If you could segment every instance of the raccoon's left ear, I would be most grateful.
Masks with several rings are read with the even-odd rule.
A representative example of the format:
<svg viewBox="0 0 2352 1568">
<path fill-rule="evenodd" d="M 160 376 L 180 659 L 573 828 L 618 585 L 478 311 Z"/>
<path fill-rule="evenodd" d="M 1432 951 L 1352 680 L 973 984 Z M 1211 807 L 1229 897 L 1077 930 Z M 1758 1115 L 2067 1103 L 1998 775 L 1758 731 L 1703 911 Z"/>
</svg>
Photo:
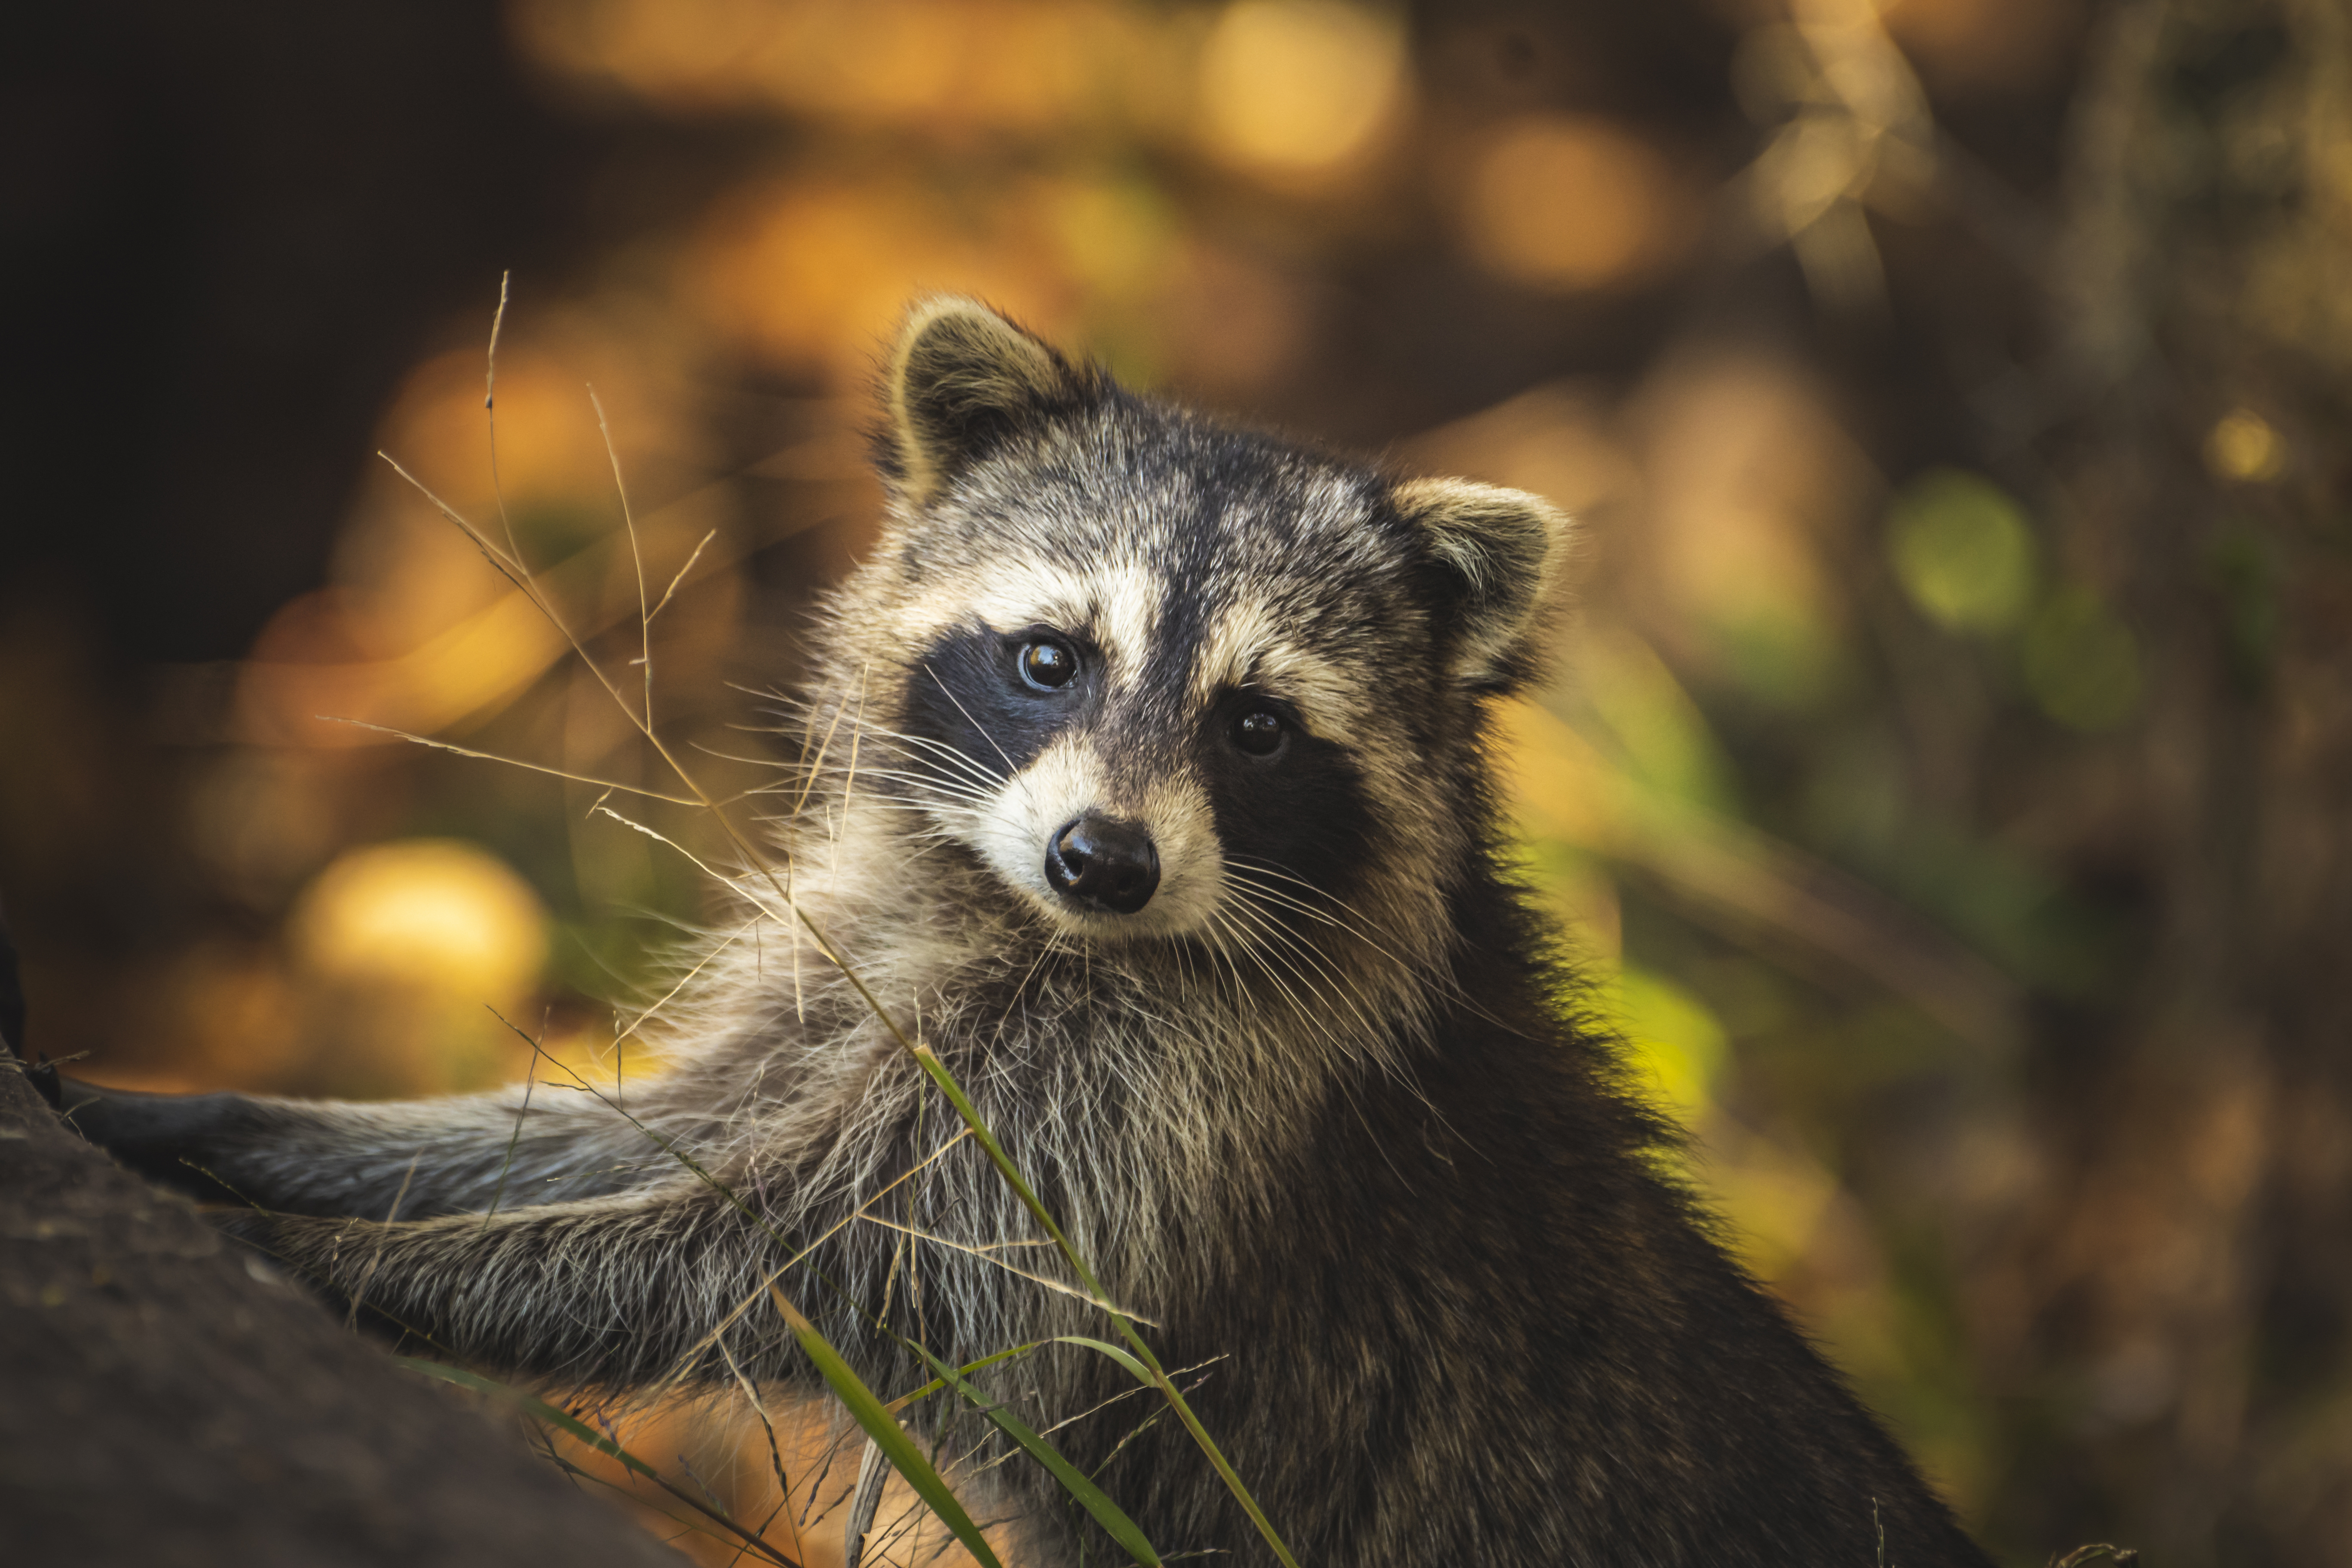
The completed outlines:
<svg viewBox="0 0 2352 1568">
<path fill-rule="evenodd" d="M 977 300 L 942 295 L 920 300 L 911 308 L 890 354 L 884 390 L 889 423 L 880 447 L 884 475 L 913 506 L 928 500 L 948 481 L 1011 435 L 1080 405 L 1094 389 L 1099 377 L 1075 367 L 1053 348 Z"/>
<path fill-rule="evenodd" d="M 1446 587 L 1453 624 L 1451 659 L 1455 680 L 1474 689 L 1501 691 L 1517 688 L 1538 673 L 1537 643 L 1552 588 L 1566 557 L 1573 525 L 1566 514 L 1532 494 L 1460 479 L 1431 479 L 1403 481 L 1391 488 L 1391 500 L 1406 521 L 1421 530 Z"/>
</svg>

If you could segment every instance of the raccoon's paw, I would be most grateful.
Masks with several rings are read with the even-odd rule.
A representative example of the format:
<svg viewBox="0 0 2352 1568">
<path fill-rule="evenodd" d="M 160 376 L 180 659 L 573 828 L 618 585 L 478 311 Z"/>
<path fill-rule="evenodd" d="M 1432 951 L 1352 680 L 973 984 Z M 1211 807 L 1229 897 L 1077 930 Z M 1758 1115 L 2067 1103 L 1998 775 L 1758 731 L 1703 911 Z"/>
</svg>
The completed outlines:
<svg viewBox="0 0 2352 1568">
<path fill-rule="evenodd" d="M 106 1088 L 58 1075 L 51 1069 L 58 1095 L 52 1102 L 67 1123 L 90 1142 L 103 1148 L 122 1165 L 151 1181 L 202 1202 L 242 1204 L 245 1198 L 206 1168 L 209 1152 L 247 1117 L 247 1100 L 232 1093 L 184 1095 L 157 1094 Z"/>
</svg>

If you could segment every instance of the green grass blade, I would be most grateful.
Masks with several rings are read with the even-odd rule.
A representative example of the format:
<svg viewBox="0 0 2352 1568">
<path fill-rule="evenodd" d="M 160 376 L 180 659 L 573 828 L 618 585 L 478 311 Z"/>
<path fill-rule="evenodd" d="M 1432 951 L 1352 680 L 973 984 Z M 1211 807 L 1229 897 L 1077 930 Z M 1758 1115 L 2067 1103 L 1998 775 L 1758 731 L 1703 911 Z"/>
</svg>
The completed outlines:
<svg viewBox="0 0 2352 1568">
<path fill-rule="evenodd" d="M 1169 1376 L 1154 1363 L 1150 1366 L 1108 1342 L 1083 1336 L 1059 1336 L 1060 1341 L 1093 1349 L 1118 1363 L 1140 1383 L 1160 1392 L 1259 1532 L 1286 1568 L 1298 1568 L 1298 1564 L 1254 1498 Z"/>
<path fill-rule="evenodd" d="M 1111 1301 L 1100 1283 L 980 1117 L 980 1112 L 929 1046 L 908 1045 L 919 1067 L 949 1099 L 1003 1179 L 1045 1229 L 1087 1290 L 1135 1352 L 1131 1359 L 1119 1352 L 1121 1359 L 1150 1368 L 1146 1380 L 1161 1394 L 1231 1493 L 1285 1568 L 1299 1568 L 1295 1557 L 1241 1479 L 1135 1329 Z M 1086 1342 L 1108 1352 L 1114 1349 L 1101 1341 Z"/>
<path fill-rule="evenodd" d="M 1097 1305 L 1107 1311 L 1127 1337 L 1136 1338 L 1100 1283 L 994 1137 L 957 1080 L 928 1046 L 914 1046 L 909 1048 L 919 1067 L 947 1097 L 1003 1179 L 1045 1229 Z"/>
<path fill-rule="evenodd" d="M 992 1403 L 947 1363 L 920 1345 L 912 1345 L 941 1378 L 1049 1471 L 1137 1563 L 1158 1568 L 1162 1561 L 1141 1531 L 1115 1503 L 1039 1434 L 1000 1405 Z"/>
<path fill-rule="evenodd" d="M 884 1408 L 894 1413 L 950 1386 L 944 1378 L 936 1377 L 929 1382 L 908 1393 L 887 1402 Z M 1035 1349 L 1046 1341 L 1038 1341 L 1020 1344 L 982 1358 L 959 1369 L 965 1377 L 990 1366 Z"/>
<path fill-rule="evenodd" d="M 1057 1342 L 1066 1342 L 1094 1350 L 1117 1363 L 1146 1387 L 1158 1388 L 1160 1384 L 1153 1372 L 1127 1352 L 1104 1341 L 1087 1336 L 1056 1336 Z"/>
<path fill-rule="evenodd" d="M 422 1359 L 395 1356 L 394 1363 L 410 1371 L 505 1399 L 540 1420 L 566 1433 L 598 1452 L 614 1458 L 629 1469 L 658 1482 L 662 1479 L 656 1470 L 617 1443 L 564 1412 L 520 1390 L 456 1367 Z"/>
<path fill-rule="evenodd" d="M 985 1539 L 926 1458 L 871 1390 L 862 1382 L 818 1330 L 772 1284 L 769 1289 L 773 1303 L 820 1373 L 886 1458 L 983 1568 L 1003 1568 Z"/>
</svg>

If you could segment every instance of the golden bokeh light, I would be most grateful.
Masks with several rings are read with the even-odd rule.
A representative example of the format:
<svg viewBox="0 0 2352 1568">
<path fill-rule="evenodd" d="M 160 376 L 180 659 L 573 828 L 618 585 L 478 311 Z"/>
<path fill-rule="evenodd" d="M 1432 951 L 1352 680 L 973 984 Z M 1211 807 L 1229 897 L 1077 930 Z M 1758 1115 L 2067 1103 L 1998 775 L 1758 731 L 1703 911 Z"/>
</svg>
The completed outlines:
<svg viewBox="0 0 2352 1568">
<path fill-rule="evenodd" d="M 2241 408 L 2231 411 L 2213 426 L 2205 444 L 2205 459 L 2210 471 L 2221 477 L 2241 482 L 2258 483 L 2276 479 L 2285 467 L 2286 444 L 2273 426 L 2252 409 Z"/>
<path fill-rule="evenodd" d="M 354 848 L 339 857 L 318 876 L 299 898 L 288 927 L 294 952 L 304 968 L 328 980 L 441 994 L 509 1005 L 535 985 L 548 953 L 547 918 L 535 891 L 506 864 L 479 847 L 448 839 L 410 839 Z"/>
<path fill-rule="evenodd" d="M 494 530 L 502 509 L 520 520 L 558 507 L 589 509 L 617 524 L 618 513 L 599 404 L 614 448 L 640 490 L 647 479 L 641 455 L 655 450 L 674 458 L 695 453 L 704 437 L 679 405 L 698 374 L 698 333 L 673 310 L 645 311 L 641 299 L 609 295 L 578 304 L 543 299 L 529 280 L 516 282 L 531 292 L 502 326 L 498 357 L 495 418 L 486 407 L 486 339 L 497 295 L 488 291 L 478 306 L 479 340 L 425 360 L 407 375 L 378 427 L 377 448 L 458 511 Z M 400 514 L 433 520 L 433 506 L 386 466 L 371 493 L 396 498 Z M 460 553 L 478 554 L 444 521 L 434 523 Z M 393 561 L 386 557 L 360 574 L 372 584 Z"/>
<path fill-rule="evenodd" d="M 2082 22 L 2083 7 L 2067 0 L 1890 0 L 1881 8 L 1885 27 L 1904 50 L 1933 73 L 1937 87 L 1946 90 L 2016 90 L 2032 87 L 2062 62 L 2063 54 Z"/>
<path fill-rule="evenodd" d="M 1077 121 L 1171 126 L 1181 111 L 1174 59 L 1183 42 L 1163 14 L 1114 0 L 867 0 L 854 5 L 809 0 L 524 0 L 509 12 L 525 58 L 559 79 L 683 111 L 761 110 L 821 119 L 843 126 L 906 128 L 952 136 L 976 131 L 1034 136 Z"/>
<path fill-rule="evenodd" d="M 707 110 L 739 107 L 763 95 L 769 51 L 784 43 L 791 8 L 768 0 L 519 0 L 508 7 L 509 23 L 523 56 L 551 75 L 622 92 L 673 109 Z M 815 65 L 832 63 L 819 51 Z"/>
<path fill-rule="evenodd" d="M 980 228 L 898 173 L 864 183 L 837 180 L 784 183 L 740 194 L 715 214 L 705 232 L 688 286 L 711 320 L 747 338 L 765 358 L 782 366 L 820 372 L 845 391 L 869 380 L 881 346 L 909 299 L 929 291 L 955 291 L 982 297 L 1048 333 L 1066 330 L 1071 306 L 1049 252 L 1050 234 L 1008 221 L 1012 215 L 998 207 Z"/>
<path fill-rule="evenodd" d="M 384 729 L 428 734 L 509 700 L 558 661 L 570 647 L 558 628 L 520 592 L 508 592 L 419 646 L 394 657 L 364 659 L 335 658 L 333 642 L 310 634 L 318 618 L 301 614 L 310 605 L 299 600 L 278 616 L 237 674 L 236 728 L 239 739 L 252 744 L 336 747 L 383 744 Z"/>
<path fill-rule="evenodd" d="M 1589 533 L 1603 525 L 1595 514 L 1632 498 L 1639 489 L 1639 474 L 1615 428 L 1612 401 L 1601 387 L 1565 381 L 1546 384 L 1414 438 L 1406 450 L 1410 461 L 1431 471 L 1458 473 L 1541 495 L 1576 519 L 1580 531 Z"/>
<path fill-rule="evenodd" d="M 1689 218 L 1672 168 L 1654 148 L 1616 125 L 1592 118 L 1538 114 L 1507 125 L 1478 156 L 1467 185 L 1463 216 L 1467 244 L 1475 259 L 1500 277 L 1533 289 L 1570 293 L 1616 284 L 1668 260 L 1685 241 Z"/>
<path fill-rule="evenodd" d="M 1310 175 L 1332 169 L 1367 150 L 1406 102 L 1405 55 L 1401 27 L 1389 14 L 1339 0 L 1236 0 L 1218 17 L 1202 47 L 1198 69 L 1202 133 L 1212 150 L 1237 164 L 1277 176 Z"/>
<path fill-rule="evenodd" d="M 370 1098 L 481 1089 L 526 1072 L 533 1054 L 516 1030 L 539 1037 L 547 1032 L 546 1010 L 533 1005 L 549 954 L 549 917 L 533 889 L 500 859 L 476 845 L 450 839 L 411 838 L 353 847 L 334 858 L 295 900 L 284 929 L 289 985 L 302 1013 L 303 1050 L 313 1059 L 308 1080 L 331 1091 Z"/>
<path fill-rule="evenodd" d="M 1774 700 L 1801 704 L 1822 690 L 1842 636 L 1845 603 L 1825 574 L 1822 552 L 1852 521 L 1856 500 L 1873 480 L 1869 465 L 1821 401 L 1819 389 L 1796 368 L 1765 358 L 1729 354 L 1667 371 L 1649 390 L 1655 416 L 1645 458 L 1649 525 L 1640 541 L 1640 577 L 1660 594 L 1666 612 L 1660 627 L 1675 637 L 1683 658 Z"/>
<path fill-rule="evenodd" d="M 499 366 L 496 429 L 499 481 L 510 505 L 604 489 L 597 481 L 604 469 L 603 447 L 582 369 L 509 342 L 503 344 Z M 383 451 L 455 503 L 490 502 L 490 422 L 485 418 L 486 357 L 478 345 L 438 355 L 411 372 L 383 426 Z"/>
<path fill-rule="evenodd" d="M 335 549 L 335 584 L 289 602 L 266 625 L 236 674 L 233 733 L 254 745 L 337 748 L 381 745 L 392 737 L 364 725 L 425 734 L 477 720 L 510 703 L 570 651 L 565 630 L 589 639 L 637 613 L 635 571 L 612 468 L 616 455 L 631 480 L 638 546 L 650 571 L 667 578 L 707 534 L 730 521 L 722 498 L 702 486 L 682 494 L 647 483 L 703 468 L 703 437 L 672 414 L 691 324 L 633 337 L 627 323 L 596 323 L 559 309 L 532 313 L 539 332 L 563 342 L 561 354 L 510 331 L 499 345 L 495 421 L 485 405 L 487 360 L 481 350 L 439 353 L 412 371 L 381 424 L 379 446 L 416 484 L 384 466 L 371 471 Z M 441 510 L 436 497 L 502 550 L 512 547 L 566 604 L 564 626 L 518 589 Z M 715 567 L 733 552 L 730 539 L 699 559 Z M 673 616 L 670 638 L 697 623 Z"/>
</svg>

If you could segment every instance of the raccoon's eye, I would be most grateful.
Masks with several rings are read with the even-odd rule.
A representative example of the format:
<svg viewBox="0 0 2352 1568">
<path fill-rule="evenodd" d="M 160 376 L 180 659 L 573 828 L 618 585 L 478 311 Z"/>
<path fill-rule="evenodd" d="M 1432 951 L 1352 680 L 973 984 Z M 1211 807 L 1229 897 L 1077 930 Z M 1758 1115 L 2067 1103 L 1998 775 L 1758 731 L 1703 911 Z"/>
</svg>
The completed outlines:
<svg viewBox="0 0 2352 1568">
<path fill-rule="evenodd" d="M 1280 716 L 1267 709 L 1254 709 L 1239 716 L 1234 722 L 1231 732 L 1234 745 L 1248 755 L 1269 756 L 1282 746 L 1286 729 Z"/>
<path fill-rule="evenodd" d="M 1018 654 L 1018 667 L 1024 681 L 1033 688 L 1043 690 L 1053 690 L 1066 686 L 1078 672 L 1078 659 L 1074 650 L 1058 642 L 1041 640 L 1024 644 Z"/>
</svg>

